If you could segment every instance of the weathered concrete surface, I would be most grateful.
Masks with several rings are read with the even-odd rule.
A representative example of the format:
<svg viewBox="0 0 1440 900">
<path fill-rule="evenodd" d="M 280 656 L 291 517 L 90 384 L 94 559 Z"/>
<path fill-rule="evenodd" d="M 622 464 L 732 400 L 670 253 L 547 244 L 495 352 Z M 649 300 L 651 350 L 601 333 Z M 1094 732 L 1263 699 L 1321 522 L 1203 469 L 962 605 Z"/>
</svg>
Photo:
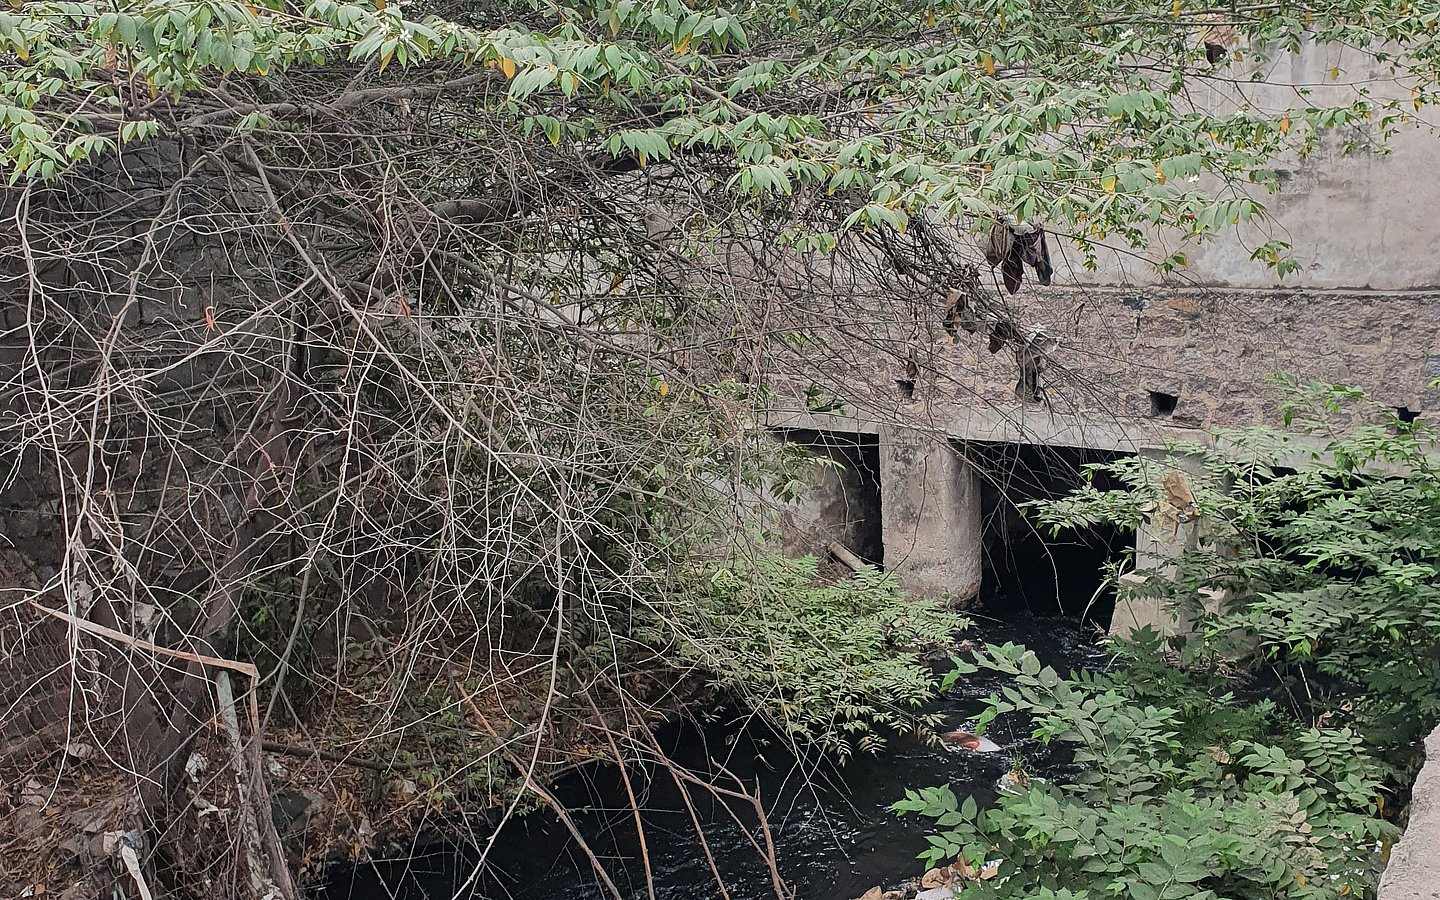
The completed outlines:
<svg viewBox="0 0 1440 900">
<path fill-rule="evenodd" d="M 1311 156 L 1278 159 L 1274 167 L 1282 182 L 1276 195 L 1253 194 L 1273 216 L 1268 224 L 1231 229 L 1202 244 L 1168 235 L 1156 237 L 1165 250 L 1185 250 L 1190 264 L 1182 273 L 1189 282 L 1263 288 L 1281 283 L 1274 271 L 1250 259 L 1251 248 L 1271 237 L 1290 242 L 1301 270 L 1283 283 L 1314 288 L 1367 288 L 1390 290 L 1440 286 L 1440 257 L 1431 251 L 1432 212 L 1440 203 L 1440 181 L 1413 176 L 1433 168 L 1440 144 L 1431 130 L 1405 126 L 1390 140 L 1390 155 L 1346 150 L 1345 141 L 1363 137 L 1365 126 L 1326 133 Z M 1362 84 L 1377 98 L 1408 98 L 1408 87 L 1359 52 L 1336 45 L 1307 44 L 1296 53 L 1277 51 L 1266 54 L 1247 48 L 1244 61 L 1227 63 L 1227 75 L 1235 80 L 1207 79 L 1193 82 L 1187 95 L 1197 106 L 1224 112 L 1242 103 L 1273 112 L 1300 104 L 1349 104 Z M 1118 247 L 1112 252 L 1101 252 L 1095 272 L 1082 269 L 1079 255 L 1071 252 L 1057 266 L 1056 283 L 1157 284 L 1164 278 L 1144 260 Z M 1301 87 L 1309 93 L 1303 100 L 1296 93 Z"/>
<path fill-rule="evenodd" d="M 1194 546 L 1199 534 L 1199 522 L 1182 523 L 1169 520 L 1158 510 L 1142 525 L 1136 531 L 1136 573 L 1141 579 L 1174 577 L 1176 557 Z M 1110 634 L 1127 637 L 1132 631 L 1148 627 L 1163 635 L 1174 635 L 1186 630 L 1184 623 L 1168 609 L 1160 598 L 1138 595 L 1122 586 L 1110 625 Z M 1159 450 L 1144 449 L 1140 454 L 1157 462 L 1174 465 L 1183 477 L 1201 474 L 1204 459 L 1194 456 L 1173 457 Z"/>
<path fill-rule="evenodd" d="M 853 415 L 853 430 L 873 432 L 889 421 L 930 428 L 956 439 L 1075 446 L 1124 451 L 1164 444 L 1167 439 L 1202 440 L 1209 429 L 1282 423 L 1278 407 L 1286 392 L 1271 380 L 1278 371 L 1299 379 L 1359 387 L 1383 406 L 1405 407 L 1425 419 L 1440 419 L 1440 392 L 1429 385 L 1440 373 L 1440 291 L 1380 292 L 1234 290 L 1179 287 L 1036 287 L 1028 284 L 1005 304 L 1026 328 L 1039 327 L 1060 342 L 1042 379 L 1046 404 L 1016 402 L 1017 362 L 1010 350 L 988 353 L 986 334 L 962 334 L 958 344 L 943 334 L 919 336 L 934 381 L 919 386 L 912 402 L 887 401 L 893 357 L 908 351 L 902 342 L 854 350 L 855 367 L 844 376 Z M 1163 392 L 1179 398 L 1172 413 L 1156 414 L 1150 392 Z M 938 323 L 943 312 L 937 300 L 935 309 L 915 313 Z"/>
<path fill-rule="evenodd" d="M 781 507 L 776 522 L 784 547 L 789 554 L 826 556 L 830 542 L 834 541 L 869 563 L 882 566 L 880 474 L 877 470 L 878 445 L 874 436 L 863 432 L 788 428 L 778 430 L 785 442 L 800 444 L 831 464 L 814 467 L 809 474 L 809 485 L 797 500 Z"/>
<path fill-rule="evenodd" d="M 1379 891 L 1379 900 L 1435 900 L 1440 897 L 1440 728 L 1436 728 L 1425 742 L 1426 761 L 1413 788 L 1409 824 L 1400 842 L 1394 847 L 1389 864 L 1383 874 Z"/>
<path fill-rule="evenodd" d="M 1125 591 L 1127 584 L 1123 578 L 1108 632 L 1114 636 L 1128 636 L 1133 632 L 1149 627 L 1162 635 L 1170 636 L 1180 633 L 1180 624 L 1177 618 L 1166 609 L 1162 599 L 1139 595 Z"/>
<path fill-rule="evenodd" d="M 887 427 L 880 429 L 880 453 L 882 529 L 886 570 L 895 571 L 904 590 L 927 596 L 947 595 L 966 600 L 979 592 L 982 571 L 981 488 L 978 470 L 947 442 L 938 441 L 930 434 L 901 427 Z"/>
<path fill-rule="evenodd" d="M 966 336 L 939 356 L 940 372 L 933 397 L 924 397 L 938 412 L 947 403 L 957 424 L 968 424 L 982 407 L 992 409 L 971 427 L 990 427 L 1002 439 L 1039 443 L 1053 440 L 1119 449 L 1125 440 L 1166 432 L 1281 423 L 1277 407 L 1285 392 L 1270 380 L 1279 371 L 1301 380 L 1356 386 L 1385 406 L 1409 408 L 1427 418 L 1440 411 L 1440 393 L 1429 385 L 1440 372 L 1440 292 L 1245 291 L 1173 287 L 1126 288 L 1064 287 L 1036 288 L 1028 285 L 1006 303 L 1026 328 L 1039 326 L 1060 343 L 1042 380 L 1048 404 L 1025 406 L 1015 403 L 1016 361 L 1011 352 L 989 353 L 984 335 Z M 1152 410 L 1151 391 L 1179 397 L 1173 412 L 1159 416 Z"/>
</svg>

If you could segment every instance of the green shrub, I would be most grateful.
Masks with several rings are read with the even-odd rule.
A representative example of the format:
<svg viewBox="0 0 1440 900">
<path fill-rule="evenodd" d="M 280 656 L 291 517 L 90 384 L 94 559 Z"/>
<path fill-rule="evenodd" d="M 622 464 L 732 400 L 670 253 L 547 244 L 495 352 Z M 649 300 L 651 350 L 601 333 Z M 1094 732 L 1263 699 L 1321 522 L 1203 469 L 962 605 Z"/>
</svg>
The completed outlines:
<svg viewBox="0 0 1440 900">
<path fill-rule="evenodd" d="M 1202 523 L 1195 543 L 1164 570 L 1149 571 L 1142 587 L 1116 586 L 1160 599 L 1189 625 L 1188 634 L 1165 639 L 1148 630 L 1114 643 L 1115 663 L 1107 672 L 1060 675 L 1018 646 L 988 647 L 957 666 L 953 679 L 982 668 L 1010 675 L 1011 683 L 990 699 L 980 727 L 1002 714 L 1029 717 L 1035 737 L 1071 752 L 1080 772 L 1071 784 L 1036 783 L 985 811 L 943 787 L 908 792 L 896 810 L 933 817 L 939 829 L 923 859 L 1000 860 L 996 877 L 971 883 L 963 897 L 1025 898 L 1062 896 L 1173 900 L 1370 897 L 1397 828 L 1383 818 L 1386 795 L 1402 784 L 1418 740 L 1440 720 L 1440 493 L 1433 428 L 1398 421 L 1351 390 L 1321 386 L 1299 391 L 1284 413 L 1300 435 L 1260 429 L 1216 435 L 1216 447 L 1174 446 L 1172 450 L 1204 465 L 1189 482 Z M 1066 498 L 1033 505 L 1039 522 L 1055 531 L 1103 522 L 1131 528 L 1146 522 L 1163 500 L 1161 480 L 1179 461 L 1136 457 L 1100 465 L 1123 487 L 1109 492 L 1088 486 Z"/>
<path fill-rule="evenodd" d="M 1436 432 L 1429 426 L 1400 422 L 1349 390 L 1313 386 L 1285 408 L 1287 422 L 1304 430 L 1293 436 L 1262 429 L 1218 435 L 1219 449 L 1179 445 L 1172 449 L 1201 458 L 1205 474 L 1190 481 L 1203 524 L 1199 544 L 1178 558 L 1174 571 L 1135 590 L 1157 597 L 1192 623 L 1197 634 L 1176 644 L 1190 673 L 1226 671 L 1239 678 L 1265 676 L 1269 692 L 1303 722 L 1355 728 L 1368 744 L 1400 759 L 1440 718 L 1440 473 L 1435 466 Z M 1035 506 L 1041 525 L 1057 529 L 1100 520 L 1134 526 L 1159 499 L 1157 485 L 1174 461 L 1132 458 L 1105 466 L 1127 487 L 1110 493 L 1086 488 L 1065 499 Z M 1218 610 L 1201 602 L 1219 591 L 1227 598 Z M 1343 412 L 1351 424 L 1339 438 L 1335 419 Z"/>
<path fill-rule="evenodd" d="M 960 856 L 972 864 L 999 859 L 996 877 L 974 883 L 963 897 L 1033 898 L 1071 890 L 1075 897 L 1181 900 L 1360 897 L 1369 892 L 1380 863 L 1377 845 L 1394 837 L 1397 829 L 1377 816 L 1386 768 L 1363 750 L 1349 730 L 1274 729 L 1270 743 L 1233 737 L 1221 726 L 1204 739 L 1174 707 L 1148 704 L 1125 679 L 1087 673 L 1064 678 L 1022 647 L 1008 645 L 979 650 L 974 664 L 961 664 L 960 675 L 982 668 L 1012 676 L 1012 683 L 990 701 L 983 722 L 1011 712 L 1031 716 L 1036 736 L 1070 750 L 1081 771 L 1072 784 L 1032 783 L 1024 794 L 1002 796 L 996 808 L 980 811 L 972 797 L 961 804 L 948 786 L 908 792 L 895 809 L 932 817 L 940 828 L 923 857 L 934 865 Z M 1210 719 L 1221 723 L 1230 715 L 1254 732 L 1253 714 L 1232 697 L 1216 697 Z"/>
<path fill-rule="evenodd" d="M 919 650 L 949 645 L 951 635 L 969 624 L 940 600 L 905 598 L 891 576 L 868 566 L 851 578 L 822 581 L 815 557 L 791 558 L 766 554 L 746 566 L 732 565 L 709 570 L 694 586 L 693 601 L 671 611 L 666 625 L 675 631 L 674 645 L 681 661 L 696 667 L 715 689 L 764 713 L 784 734 L 799 743 L 814 744 L 841 757 L 883 747 L 887 733 L 913 730 L 929 723 L 915 711 L 937 688 L 931 669 L 916 657 Z"/>
</svg>

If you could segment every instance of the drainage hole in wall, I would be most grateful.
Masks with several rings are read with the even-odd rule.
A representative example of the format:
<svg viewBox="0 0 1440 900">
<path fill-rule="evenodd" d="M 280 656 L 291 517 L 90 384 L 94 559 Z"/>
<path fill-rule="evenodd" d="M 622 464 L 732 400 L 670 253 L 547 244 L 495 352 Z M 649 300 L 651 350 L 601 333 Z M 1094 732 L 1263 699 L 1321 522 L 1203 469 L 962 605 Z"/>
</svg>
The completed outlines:
<svg viewBox="0 0 1440 900">
<path fill-rule="evenodd" d="M 1161 417 L 1170 416 L 1175 410 L 1179 401 L 1179 396 L 1158 391 L 1148 391 L 1152 416 Z"/>
</svg>

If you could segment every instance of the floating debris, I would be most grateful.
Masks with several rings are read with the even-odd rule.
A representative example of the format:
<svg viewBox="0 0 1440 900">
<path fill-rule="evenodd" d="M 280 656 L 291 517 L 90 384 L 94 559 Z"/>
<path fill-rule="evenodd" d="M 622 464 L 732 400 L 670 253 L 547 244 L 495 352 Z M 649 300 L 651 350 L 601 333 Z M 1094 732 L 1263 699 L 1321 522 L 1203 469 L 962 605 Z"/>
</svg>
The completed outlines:
<svg viewBox="0 0 1440 900">
<path fill-rule="evenodd" d="M 946 749 L 956 752 L 963 751 L 983 753 L 991 753 L 1000 752 L 1003 748 L 989 739 L 985 737 L 962 731 L 953 731 L 945 733 L 940 736 L 943 745 Z"/>
</svg>

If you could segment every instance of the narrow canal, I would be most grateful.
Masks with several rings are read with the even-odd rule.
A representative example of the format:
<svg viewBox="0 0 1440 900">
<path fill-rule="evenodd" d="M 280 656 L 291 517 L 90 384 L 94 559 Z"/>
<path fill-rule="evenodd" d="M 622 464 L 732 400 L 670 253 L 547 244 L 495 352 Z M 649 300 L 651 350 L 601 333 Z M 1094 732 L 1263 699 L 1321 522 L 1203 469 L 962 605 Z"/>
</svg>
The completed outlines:
<svg viewBox="0 0 1440 900">
<path fill-rule="evenodd" d="M 888 808 L 909 788 L 947 783 L 985 805 L 995 799 L 998 781 L 1015 766 L 1039 777 L 1064 780 L 1067 765 L 1030 737 L 1025 721 L 1000 719 L 988 733 L 1003 749 L 994 753 L 952 752 L 913 738 L 895 739 L 882 754 L 856 758 L 844 766 L 794 756 L 756 725 L 730 716 L 705 724 L 670 727 L 660 736 L 672 760 L 697 772 L 717 774 L 716 762 L 752 788 L 757 784 L 764 801 L 782 879 L 800 900 L 848 900 L 877 885 L 892 886 L 921 871 L 915 856 L 926 846 L 924 824 L 916 817 L 897 818 Z M 323 894 L 326 900 L 448 900 L 455 896 L 480 900 L 605 900 L 610 896 L 583 852 L 561 824 L 544 811 L 513 821 L 501 833 L 477 878 L 474 848 L 432 850 L 406 859 L 384 860 L 333 875 Z M 640 798 L 656 896 L 662 900 L 722 898 L 674 781 L 664 772 L 631 773 Z M 622 780 L 612 768 L 598 767 L 564 779 L 554 788 L 624 897 L 648 897 L 637 832 Z M 751 842 L 759 833 L 753 810 L 731 800 L 730 810 L 699 792 L 691 792 L 712 854 L 732 900 L 761 900 L 775 895 L 770 867 Z M 1016 615 L 1001 623 L 978 614 L 974 632 L 993 642 L 1016 641 L 1033 648 L 1042 661 L 1061 670 L 1104 664 L 1095 642 L 1096 628 L 1076 618 Z M 999 680 L 975 675 L 932 703 L 946 730 L 968 728 Z"/>
<path fill-rule="evenodd" d="M 1069 778 L 1068 762 L 1029 737 L 1029 722 L 1002 716 L 987 733 L 1002 749 L 992 753 L 953 752 L 916 737 L 896 738 L 879 754 L 859 757 L 840 767 L 829 759 L 797 757 L 756 722 L 723 714 L 705 723 L 680 723 L 663 730 L 659 739 L 673 762 L 707 778 L 738 777 L 748 790 L 759 789 L 770 827 L 780 879 L 795 900 L 850 900 L 877 886 L 893 887 L 920 873 L 927 825 L 917 816 L 898 818 L 889 808 L 907 789 L 944 784 L 984 805 L 994 802 L 1000 779 L 1014 768 L 1051 781 Z M 1109 620 L 1115 600 L 1101 589 L 1104 565 L 1133 544 L 1134 534 L 1099 528 L 1056 537 L 1039 533 L 1020 507 L 1025 501 L 1064 495 L 1082 484 L 1084 464 L 1113 458 L 1115 454 L 1013 445 L 971 447 L 987 474 L 983 505 L 984 589 L 965 640 L 1023 643 L 1060 672 L 1106 664 L 1097 637 Z M 322 900 L 608 900 L 610 894 L 579 845 L 548 810 L 511 821 L 497 837 L 481 868 L 476 847 L 439 848 L 332 874 Z M 683 798 L 667 772 L 632 770 L 657 900 L 705 900 L 727 896 L 717 885 Z M 626 900 L 649 897 L 641 847 L 624 783 L 615 768 L 598 766 L 562 779 L 553 790 Z M 762 843 L 753 807 L 691 791 L 704 836 L 731 900 L 764 900 L 777 895 L 770 865 L 754 844 Z M 928 707 L 941 720 L 939 731 L 970 730 L 987 697 L 1001 686 L 1000 677 L 969 676 Z M 938 659 L 937 676 L 949 665 Z"/>
</svg>

